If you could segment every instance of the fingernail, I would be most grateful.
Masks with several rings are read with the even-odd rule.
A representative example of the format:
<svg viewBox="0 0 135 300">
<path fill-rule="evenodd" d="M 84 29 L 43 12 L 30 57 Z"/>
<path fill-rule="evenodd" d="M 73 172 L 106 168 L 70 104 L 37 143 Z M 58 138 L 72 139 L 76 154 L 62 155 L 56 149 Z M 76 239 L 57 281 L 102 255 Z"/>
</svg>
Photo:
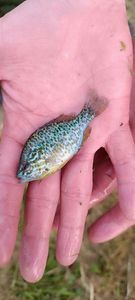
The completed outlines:
<svg viewBox="0 0 135 300">
<path fill-rule="evenodd" d="M 79 228 L 75 229 L 71 228 L 61 228 L 58 233 L 57 248 L 57 258 L 59 262 L 60 263 L 65 266 L 71 265 L 77 258 L 79 253 L 82 241 L 83 232 L 83 228 Z"/>
<path fill-rule="evenodd" d="M 39 281 L 43 275 L 45 268 L 47 258 L 48 254 L 48 240 L 32 237 L 31 237 L 24 235 L 22 240 L 20 254 L 20 270 L 21 274 L 26 281 L 34 283 L 35 282 Z"/>
</svg>

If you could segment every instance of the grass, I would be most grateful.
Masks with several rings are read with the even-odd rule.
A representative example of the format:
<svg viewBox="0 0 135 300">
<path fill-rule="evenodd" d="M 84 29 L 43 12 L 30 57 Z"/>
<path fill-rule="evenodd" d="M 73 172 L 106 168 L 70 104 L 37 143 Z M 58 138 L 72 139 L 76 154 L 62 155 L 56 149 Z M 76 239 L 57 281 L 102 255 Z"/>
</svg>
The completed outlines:
<svg viewBox="0 0 135 300">
<path fill-rule="evenodd" d="M 85 233 L 84 241 L 79 258 L 75 264 L 68 268 L 64 268 L 57 263 L 55 257 L 55 234 L 53 234 L 50 244 L 50 251 L 46 271 L 42 279 L 37 284 L 29 284 L 22 279 L 19 272 L 18 263 L 18 250 L 20 237 L 19 237 L 14 255 L 10 264 L 4 269 L 0 269 L 0 300 L 63 300 L 109 300 L 135 300 L 135 248 L 134 243 L 135 229 L 132 228 L 119 237 L 112 241 L 101 245 L 94 245 L 90 244 Z M 117 196 L 113 195 L 109 197 L 104 205 L 101 204 L 97 206 L 87 218 L 87 224 L 91 223 L 96 218 L 111 206 L 112 206 Z M 13 0 L 0 0 L 0 16 L 2 16 L 8 11 L 12 9 L 23 1 Z"/>
<path fill-rule="evenodd" d="M 79 261 L 72 266 L 67 268 L 62 267 L 56 262 L 55 255 L 55 244 L 56 234 L 53 232 L 50 244 L 50 249 L 49 256 L 47 264 L 46 271 L 43 277 L 38 283 L 34 284 L 30 284 L 23 280 L 19 273 L 18 260 L 18 252 L 20 236 L 21 230 L 20 230 L 16 248 L 13 256 L 12 261 L 5 269 L 0 269 L 0 300 L 6 300 L 4 299 L 13 300 L 11 299 L 18 300 L 53 300 L 51 299 L 60 300 L 67 300 L 65 299 L 73 300 L 71 299 L 81 300 L 85 294 L 85 290 L 80 281 L 80 266 Z"/>
<path fill-rule="evenodd" d="M 0 0 L 0 16 L 2 16 L 9 11 L 15 8 L 15 7 L 23 2 L 23 0 Z"/>
<path fill-rule="evenodd" d="M 51 247 L 45 276 L 43 278 L 39 283 L 33 284 L 28 284 L 20 277 L 18 268 L 16 264 L 16 259 L 9 270 L 8 275 L 9 281 L 9 285 L 11 295 L 15 296 L 19 300 L 35 300 L 42 299 L 50 300 L 54 299 L 59 300 L 59 299 L 64 300 L 69 299 L 82 299 L 83 293 L 84 295 L 84 290 L 81 286 L 78 281 L 80 277 L 80 271 L 78 262 L 72 268 L 65 268 L 58 266 L 54 256 L 54 244 L 51 240 Z"/>
<path fill-rule="evenodd" d="M 56 234 L 53 232 L 50 244 L 50 251 L 46 271 L 42 279 L 37 284 L 30 284 L 21 278 L 18 266 L 18 253 L 20 234 L 18 240 L 15 252 L 11 264 L 4 269 L 0 269 L 0 300 L 39 300 L 83 300 L 108 300 L 111 296 L 111 300 L 131 300 L 135 299 L 134 294 L 135 296 L 135 254 L 134 243 L 135 229 L 133 228 L 127 232 L 110 242 L 100 245 L 93 245 L 88 241 L 86 233 L 85 236 L 80 255 L 76 263 L 75 263 L 70 267 L 66 268 L 59 265 L 55 258 L 55 244 Z M 113 195 L 107 199 L 104 205 L 100 204 L 88 215 L 86 227 L 95 219 L 115 203 L 116 196 Z M 130 297 L 126 298 L 128 291 L 128 287 L 130 287 Z"/>
</svg>

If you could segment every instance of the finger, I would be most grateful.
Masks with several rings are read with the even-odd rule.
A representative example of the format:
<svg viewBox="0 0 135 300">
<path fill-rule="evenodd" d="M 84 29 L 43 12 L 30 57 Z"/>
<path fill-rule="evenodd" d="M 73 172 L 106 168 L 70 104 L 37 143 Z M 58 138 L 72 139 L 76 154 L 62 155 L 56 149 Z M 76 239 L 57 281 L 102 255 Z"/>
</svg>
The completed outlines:
<svg viewBox="0 0 135 300">
<path fill-rule="evenodd" d="M 92 194 L 90 200 L 89 207 L 92 207 L 96 203 L 102 200 L 107 196 L 115 189 L 116 189 L 116 181 L 114 169 L 109 157 L 104 149 L 105 148 L 100 148 L 96 153 L 94 158 L 93 177 L 93 187 Z"/>
<path fill-rule="evenodd" d="M 69 265 L 73 263 L 77 257 L 79 252 L 82 240 L 85 222 L 88 210 L 89 201 L 92 187 L 92 171 L 93 157 L 86 154 L 84 148 L 78 155 L 71 161 L 65 169 L 62 176 L 61 197 L 61 201 L 60 216 L 58 233 L 57 244 L 57 258 L 59 262 L 63 265 Z"/>
<path fill-rule="evenodd" d="M 132 86 L 131 93 L 130 108 L 130 126 L 132 134 L 134 141 L 135 143 L 135 107 L 134 103 L 135 99 L 135 40 L 133 41 L 134 53 L 134 58 L 133 56 L 134 62 L 133 70 L 132 79 Z"/>
<path fill-rule="evenodd" d="M 135 220 L 135 147 L 131 133 L 128 125 L 126 125 L 117 132 L 112 135 L 107 144 L 107 146 L 108 152 L 114 166 L 118 184 L 119 201 L 121 210 L 126 217 L 131 220 Z"/>
<path fill-rule="evenodd" d="M 12 254 L 14 247 L 16 239 L 18 225 L 20 208 L 24 187 L 24 186 L 19 184 L 18 180 L 16 178 L 16 174 L 17 166 L 20 154 L 22 147 L 17 141 L 13 139 L 9 128 L 4 126 L 4 129 L 0 145 L 0 266 L 8 262 Z M 7 131 L 8 133 L 10 135 L 7 135 Z"/>
<path fill-rule="evenodd" d="M 104 149 L 105 148 L 100 148 L 96 153 L 94 158 L 93 175 L 93 188 L 91 198 L 90 196 L 89 208 L 93 207 L 96 203 L 101 201 L 106 197 L 113 191 L 116 189 L 116 181 L 114 169 L 112 164 L 107 153 Z M 53 226 L 56 230 L 58 228 L 60 211 L 60 207 L 58 207 L 56 213 Z"/>
<path fill-rule="evenodd" d="M 120 234 L 126 230 L 134 224 L 134 221 L 128 220 L 123 214 L 120 209 L 119 205 L 117 205 L 114 207 L 108 212 L 104 215 L 99 218 L 90 228 L 88 233 L 89 235 L 90 240 L 94 243 L 100 243 L 105 242 L 112 239 L 116 237 Z"/>
<path fill-rule="evenodd" d="M 59 225 L 60 211 L 60 205 L 58 204 L 56 212 L 54 219 L 53 225 L 53 229 L 56 229 L 57 230 Z"/>
<path fill-rule="evenodd" d="M 25 280 L 32 282 L 36 282 L 42 277 L 45 267 L 48 254 L 49 240 L 54 218 L 58 203 L 60 194 L 60 174 L 58 171 L 57 173 L 41 181 L 34 182 L 30 184 L 28 189 L 26 206 L 25 215 L 25 226 L 21 245 L 20 258 L 20 267 L 21 273 Z"/>
</svg>

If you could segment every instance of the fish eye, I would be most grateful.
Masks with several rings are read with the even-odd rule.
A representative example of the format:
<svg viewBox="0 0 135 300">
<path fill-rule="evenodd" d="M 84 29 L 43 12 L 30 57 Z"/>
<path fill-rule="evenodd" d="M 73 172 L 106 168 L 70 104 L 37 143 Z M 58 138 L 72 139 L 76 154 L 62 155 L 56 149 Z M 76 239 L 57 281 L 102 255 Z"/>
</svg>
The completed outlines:
<svg viewBox="0 0 135 300">
<path fill-rule="evenodd" d="M 31 152 L 32 159 L 33 157 L 34 159 L 35 154 L 35 151 Z"/>
<path fill-rule="evenodd" d="M 28 168 L 30 164 L 28 162 L 24 162 L 23 167 L 24 169 Z"/>
</svg>

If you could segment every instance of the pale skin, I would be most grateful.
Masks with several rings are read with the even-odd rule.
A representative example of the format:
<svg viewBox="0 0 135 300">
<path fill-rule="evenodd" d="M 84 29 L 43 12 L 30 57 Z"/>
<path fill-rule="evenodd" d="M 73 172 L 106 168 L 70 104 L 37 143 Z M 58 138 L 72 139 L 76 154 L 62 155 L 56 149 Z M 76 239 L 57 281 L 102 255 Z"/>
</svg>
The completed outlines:
<svg viewBox="0 0 135 300">
<path fill-rule="evenodd" d="M 39 182 L 29 183 L 26 200 L 25 223 L 20 252 L 20 268 L 22 276 L 28 281 L 35 282 L 42 277 L 45 267 L 48 253 L 49 239 L 57 206 L 60 199 L 60 216 L 56 249 L 57 260 L 63 265 L 71 265 L 78 256 L 82 240 L 85 221 L 89 207 L 92 189 L 93 159 L 95 152 L 101 147 L 106 147 L 114 165 L 117 169 L 117 177 L 120 183 L 118 187 L 121 195 L 121 210 L 133 220 L 135 217 L 135 211 L 126 207 L 124 194 L 125 188 L 125 179 L 122 175 L 128 171 L 130 176 L 135 175 L 135 149 L 128 123 L 129 119 L 129 106 L 132 75 L 132 42 L 128 28 L 124 0 L 102 0 L 102 6 L 100 0 L 71 1 L 27 0 L 22 5 L 0 20 L 0 76 L 4 102 L 4 128 L 0 148 L 0 266 L 4 265 L 11 257 L 15 243 L 19 218 L 20 207 L 24 190 L 24 185 L 19 184 L 16 178 L 16 170 L 23 145 L 31 133 L 38 127 L 62 114 L 70 115 L 79 112 L 89 96 L 92 88 L 100 97 L 108 98 L 108 107 L 105 112 L 94 120 L 91 126 L 92 130 L 90 137 L 79 153 L 63 170 Z M 128 185 L 132 184 L 129 177 Z"/>
<path fill-rule="evenodd" d="M 125 181 L 126 193 L 125 197 L 126 205 L 125 210 L 122 209 L 121 203 L 123 200 L 119 194 L 119 202 L 111 209 L 94 223 L 89 230 L 89 236 L 91 241 L 98 243 L 104 242 L 111 239 L 115 237 L 129 228 L 135 224 L 135 220 L 128 213 L 131 209 L 134 216 L 135 210 L 135 206 L 134 202 L 135 196 L 134 189 L 132 188 L 133 182 L 134 184 L 135 177 L 134 173 L 129 174 L 131 173 L 127 165 L 126 170 L 126 177 L 128 181 L 128 185 Z M 107 196 L 109 195 L 111 191 L 119 189 L 119 181 L 117 187 L 116 181 L 117 175 L 117 169 L 118 168 L 114 169 L 112 163 L 106 157 L 105 153 L 99 153 L 99 159 L 96 161 L 94 175 L 95 179 L 95 183 L 93 187 L 93 191 L 90 203 L 90 207 L 103 200 Z M 131 96 L 130 111 L 130 126 L 134 142 L 135 142 L 135 74 L 133 71 L 133 76 Z M 134 71 L 135 69 L 135 40 L 133 40 L 134 56 Z M 100 158 L 100 164 L 98 163 Z M 134 165 L 134 159 L 133 161 L 133 167 Z"/>
</svg>

